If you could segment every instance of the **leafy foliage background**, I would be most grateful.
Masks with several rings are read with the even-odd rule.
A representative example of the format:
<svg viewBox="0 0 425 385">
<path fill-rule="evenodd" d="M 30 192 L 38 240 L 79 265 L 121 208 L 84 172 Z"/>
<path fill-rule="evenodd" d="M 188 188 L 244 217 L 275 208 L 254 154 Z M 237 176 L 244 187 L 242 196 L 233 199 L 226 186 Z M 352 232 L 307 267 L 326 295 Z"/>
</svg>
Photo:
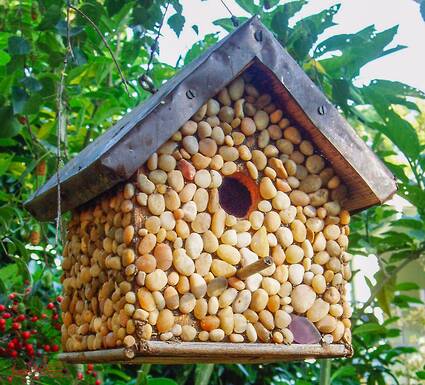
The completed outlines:
<svg viewBox="0 0 425 385">
<path fill-rule="evenodd" d="M 23 209 L 23 202 L 62 164 L 75 155 L 128 111 L 151 96 L 137 82 L 145 72 L 151 50 L 163 49 L 154 43 L 167 2 L 156 0 L 77 0 L 70 3 L 90 18 L 106 39 L 128 82 L 129 94 L 125 89 L 110 53 L 97 32 L 80 13 L 70 10 L 68 27 L 66 2 L 61 0 L 8 0 L 0 3 L 0 303 L 8 303 L 7 295 L 16 291 L 26 314 L 38 314 L 60 291 L 60 245 L 56 244 L 55 223 L 39 223 Z M 267 0 L 262 1 L 235 0 L 249 15 L 257 14 L 313 80 L 339 109 L 396 176 L 399 187 L 398 195 L 405 199 L 405 209 L 389 205 L 370 209 L 356 216 L 352 224 L 351 253 L 377 256 L 381 268 L 371 286 L 371 295 L 367 303 L 355 303 L 353 330 L 354 358 L 344 360 L 267 365 L 207 365 L 126 367 L 121 365 L 96 365 L 97 378 L 106 384 L 138 384 L 161 385 L 186 384 L 204 385 L 209 384 L 361 384 L 424 383 L 423 359 L 410 368 L 409 357 L 419 354 L 414 347 L 399 346 L 396 342 L 410 309 L 419 310 L 424 307 L 415 292 L 420 289 L 414 282 L 400 282 L 399 273 L 406 265 L 423 260 L 425 248 L 425 94 L 403 83 L 380 79 L 360 87 L 353 84 L 362 67 L 371 61 L 403 49 L 392 44 L 398 27 L 378 32 L 372 24 L 353 34 L 335 35 L 323 41 L 321 34 L 333 25 L 339 4 L 293 23 L 289 22 L 306 4 L 306 0 L 285 1 Z M 63 367 L 52 355 L 40 350 L 39 362 L 43 359 L 56 369 L 41 371 L 39 378 L 31 373 L 30 382 L 43 384 L 94 384 L 96 380 L 84 367 Z M 190 48 L 174 66 L 158 61 L 155 54 L 150 75 L 156 88 L 219 39 L 218 34 L 209 34 Z M 29 370 L 35 362 L 0 356 L 0 383 L 22 383 L 23 379 L 14 369 Z M 167 22 L 178 36 L 185 24 L 182 6 L 178 0 L 170 0 Z M 50 329 L 48 323 L 39 323 L 40 340 L 59 341 L 59 331 Z M 214 21 L 217 26 L 229 31 L 234 28 L 229 18 Z M 0 336 L 0 346 L 6 342 L 7 335 Z M 77 379 L 77 372 L 85 373 L 82 380 Z"/>
</svg>

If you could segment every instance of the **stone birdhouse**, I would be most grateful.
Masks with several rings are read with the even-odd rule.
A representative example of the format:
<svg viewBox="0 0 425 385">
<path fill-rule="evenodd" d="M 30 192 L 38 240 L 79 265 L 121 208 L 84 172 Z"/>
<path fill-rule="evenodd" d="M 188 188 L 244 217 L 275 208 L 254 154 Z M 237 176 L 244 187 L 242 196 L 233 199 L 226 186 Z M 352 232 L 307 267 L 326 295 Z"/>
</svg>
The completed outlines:
<svg viewBox="0 0 425 385">
<path fill-rule="evenodd" d="M 63 252 L 62 359 L 71 362 L 187 363 L 192 362 L 265 362 L 321 357 L 342 357 L 351 355 L 350 308 L 345 287 L 351 276 L 348 248 L 350 214 L 385 201 L 396 191 L 395 179 L 326 98 L 257 18 L 252 18 L 183 69 L 146 102 L 136 108 L 85 149 L 59 172 L 62 211 L 72 211 Z M 53 176 L 27 203 L 26 207 L 40 220 L 54 219 L 57 211 L 57 176 Z"/>
</svg>

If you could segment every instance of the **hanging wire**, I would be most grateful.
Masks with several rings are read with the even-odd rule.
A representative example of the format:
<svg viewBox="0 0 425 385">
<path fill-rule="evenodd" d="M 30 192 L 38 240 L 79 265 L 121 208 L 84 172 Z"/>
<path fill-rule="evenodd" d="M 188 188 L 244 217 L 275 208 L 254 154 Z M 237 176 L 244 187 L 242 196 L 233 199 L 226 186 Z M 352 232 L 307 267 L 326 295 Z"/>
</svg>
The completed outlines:
<svg viewBox="0 0 425 385">
<path fill-rule="evenodd" d="M 158 49 L 158 42 L 165 19 L 166 14 L 168 10 L 170 4 L 170 0 L 169 0 L 166 5 L 163 13 L 162 18 L 158 27 L 157 33 L 155 37 L 154 41 L 150 48 L 150 54 L 148 62 L 146 71 L 143 75 L 139 77 L 138 81 L 141 87 L 145 90 L 153 94 L 157 92 L 157 90 L 150 75 L 151 73 L 154 56 Z"/>
<path fill-rule="evenodd" d="M 224 0 L 220 0 L 222 4 L 226 9 L 231 16 L 231 20 L 233 25 L 235 28 L 239 26 L 239 21 L 236 16 L 235 16 L 227 5 Z"/>
</svg>

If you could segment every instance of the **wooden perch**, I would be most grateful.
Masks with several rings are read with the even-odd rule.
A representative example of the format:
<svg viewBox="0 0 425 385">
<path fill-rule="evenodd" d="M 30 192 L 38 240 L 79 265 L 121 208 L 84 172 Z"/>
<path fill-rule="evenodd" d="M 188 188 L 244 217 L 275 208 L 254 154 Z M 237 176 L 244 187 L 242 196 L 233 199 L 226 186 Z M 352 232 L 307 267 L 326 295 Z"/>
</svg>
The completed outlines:
<svg viewBox="0 0 425 385">
<path fill-rule="evenodd" d="M 239 279 L 243 280 L 252 275 L 256 273 L 258 273 L 265 269 L 269 267 L 273 264 L 273 260 L 270 256 L 266 256 L 268 257 L 261 258 L 257 261 L 246 266 L 238 270 L 236 274 Z"/>
</svg>

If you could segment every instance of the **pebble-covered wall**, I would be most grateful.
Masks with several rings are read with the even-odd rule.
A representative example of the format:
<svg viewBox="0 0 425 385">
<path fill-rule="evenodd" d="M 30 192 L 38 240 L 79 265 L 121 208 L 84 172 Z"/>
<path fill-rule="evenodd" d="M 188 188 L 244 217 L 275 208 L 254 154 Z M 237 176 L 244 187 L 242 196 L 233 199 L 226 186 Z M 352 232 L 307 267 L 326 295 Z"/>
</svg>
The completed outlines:
<svg viewBox="0 0 425 385">
<path fill-rule="evenodd" d="M 351 343 L 350 310 L 344 288 L 351 275 L 349 266 L 350 256 L 347 252 L 350 216 L 342 207 L 347 191 L 332 168 L 303 134 L 302 128 L 293 126 L 270 95 L 260 93 L 245 75 L 235 80 L 209 101 L 143 164 L 133 179 L 74 212 L 69 225 L 62 266 L 64 287 L 62 340 L 64 351 L 80 351 L 136 345 L 144 340 L 211 341 L 265 343 Z M 241 268 L 268 256 L 273 259 L 272 265 L 243 279 L 237 277 Z"/>
</svg>

